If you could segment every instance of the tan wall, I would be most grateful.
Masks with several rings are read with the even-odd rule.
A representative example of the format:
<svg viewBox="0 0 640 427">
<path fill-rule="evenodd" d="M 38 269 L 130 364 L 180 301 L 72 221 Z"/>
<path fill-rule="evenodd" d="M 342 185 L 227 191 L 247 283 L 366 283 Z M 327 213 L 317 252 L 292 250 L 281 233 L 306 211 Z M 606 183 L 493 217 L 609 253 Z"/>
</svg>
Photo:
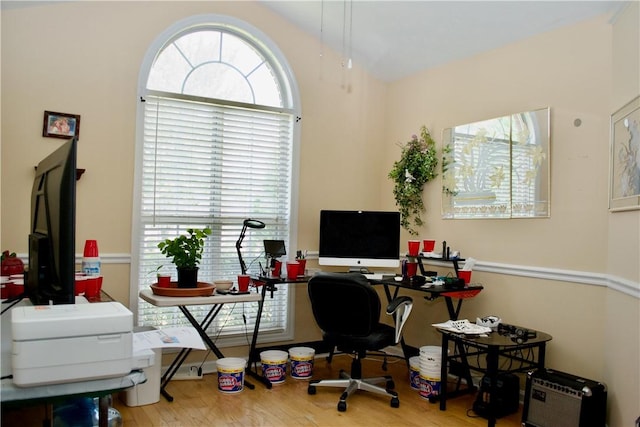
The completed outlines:
<svg viewBox="0 0 640 427">
<path fill-rule="evenodd" d="M 319 43 L 255 2 L 64 2 L 2 11 L 2 144 L 0 248 L 26 253 L 27 245 L 29 196 L 34 164 L 60 144 L 57 140 L 40 137 L 44 109 L 82 115 L 78 165 L 88 170 L 78 184 L 77 246 L 88 238 L 98 239 L 102 255 L 130 254 L 130 242 L 137 77 L 143 56 L 154 38 L 177 20 L 202 13 L 228 14 L 253 24 L 274 41 L 287 58 L 298 81 L 303 106 L 298 231 L 298 247 L 316 251 L 318 211 L 323 208 L 394 209 L 388 171 L 400 152 L 396 143 L 405 141 L 425 123 L 439 144 L 444 127 L 549 105 L 552 110 L 552 215 L 550 219 L 473 221 L 440 220 L 440 181 L 426 185 L 425 200 L 428 208 L 423 236 L 448 241 L 454 249 L 485 262 L 552 270 L 566 270 L 597 278 L 607 275 L 623 278 L 637 289 L 640 228 L 638 213 L 609 214 L 607 210 L 609 116 L 616 107 L 639 92 L 638 83 L 621 85 L 616 79 L 633 80 L 633 67 L 638 64 L 637 3 L 612 26 L 604 17 L 542 35 L 384 86 L 357 67 L 345 75 L 338 55 L 326 50 L 320 60 Z M 465 302 L 461 318 L 498 314 L 507 321 L 545 330 L 554 336 L 548 351 L 549 366 L 607 382 L 610 389 L 609 426 L 631 425 L 639 413 L 638 299 L 608 288 L 604 279 L 595 284 L 476 271 L 473 278 L 487 287 L 478 298 Z M 438 338 L 429 325 L 447 318 L 443 301 L 426 302 L 420 294 L 413 294 L 417 306 L 407 326 L 407 341 L 417 345 L 434 344 Z M 123 303 L 129 300 L 129 264 L 105 264 L 105 288 Z M 296 288 L 296 340 L 305 341 L 319 337 L 306 300 L 306 289 Z M 614 325 L 635 321 L 628 335 Z M 228 353 L 244 354 L 244 348 L 233 348 Z M 573 127 L 575 117 L 582 119 L 581 127 Z M 623 361 L 630 355 L 633 368 Z"/>
<path fill-rule="evenodd" d="M 464 255 L 492 263 L 573 271 L 584 273 L 586 281 L 542 280 L 514 275 L 474 272 L 474 279 L 487 286 L 479 297 L 465 303 L 461 317 L 472 319 L 479 315 L 496 314 L 508 322 L 525 325 L 549 332 L 554 338 L 548 346 L 548 366 L 603 381 L 609 385 L 609 426 L 631 425 L 640 412 L 639 367 L 640 363 L 638 293 L 640 240 L 638 212 L 608 214 L 609 132 L 609 114 L 639 94 L 639 70 L 638 2 L 611 24 L 606 16 L 538 36 L 471 58 L 421 73 L 390 85 L 387 136 L 390 160 L 398 156 L 393 141 L 406 139 L 410 131 L 425 123 L 440 144 L 443 129 L 454 125 L 547 106 L 552 110 L 551 162 L 552 166 L 551 219 L 465 221 L 440 219 L 440 181 L 429 184 L 425 194 L 428 211 L 422 236 L 445 240 Z M 420 303 L 411 322 L 441 321 L 446 314 L 442 301 Z M 432 330 L 410 327 L 406 336 L 420 342 L 438 342 Z M 622 284 L 634 297 L 606 287 L 607 281 L 597 280 L 602 275 L 615 284 Z M 391 200 L 388 183 L 381 197 Z M 580 128 L 572 125 L 576 118 L 583 120 Z"/>
<path fill-rule="evenodd" d="M 608 151 L 608 124 L 611 83 L 611 30 L 605 17 L 528 39 L 484 54 L 421 73 L 391 85 L 389 95 L 389 108 L 387 134 L 389 163 L 398 156 L 397 140 L 405 140 L 423 124 L 430 128 L 437 142 L 441 144 L 443 129 L 461 124 L 544 107 L 551 107 L 551 217 L 547 219 L 489 220 L 441 220 L 441 180 L 427 184 L 426 192 L 427 216 L 422 236 L 443 240 L 466 256 L 503 263 L 603 272 L 606 267 Z M 583 120 L 581 127 L 574 127 L 573 123 L 576 118 Z M 391 201 L 391 190 L 382 196 Z"/>
<path fill-rule="evenodd" d="M 614 290 L 608 290 L 605 309 L 607 316 L 603 347 L 607 349 L 604 370 L 604 377 L 610 387 L 609 426 L 631 425 L 632 420 L 640 416 L 640 305 L 637 298 L 630 298 Z M 612 93 L 610 109 L 612 113 L 640 94 L 640 2 L 633 2 L 613 20 Z M 608 260 L 607 271 L 610 276 L 636 283 L 640 283 L 640 211 L 616 212 L 608 215 Z"/>
<path fill-rule="evenodd" d="M 249 2 L 65 2 L 43 6 L 4 10 L 2 18 L 2 200 L 1 246 L 21 254 L 27 251 L 29 200 L 34 165 L 61 144 L 60 140 L 41 137 L 43 110 L 81 114 L 78 166 L 87 170 L 77 185 L 77 253 L 86 239 L 97 239 L 104 263 L 108 266 L 110 254 L 130 253 L 133 170 L 138 75 L 145 52 L 160 33 L 180 19 L 206 13 L 230 15 L 248 22 L 269 36 L 283 52 L 292 67 L 301 93 L 302 113 L 298 240 L 299 248 L 316 248 L 319 209 L 333 207 L 374 209 L 379 207 L 379 191 L 376 185 L 382 150 L 385 85 L 366 75 L 358 66 L 346 73 L 340 65 L 340 57 L 327 50 L 321 59 L 319 43 L 257 3 Z M 109 267 L 114 275 L 105 279 L 105 289 L 128 301 L 128 264 Z"/>
<path fill-rule="evenodd" d="M 0 247 L 25 254 L 27 250 L 29 200 L 34 165 L 60 145 L 60 140 L 40 137 L 43 110 L 81 114 L 78 167 L 87 169 L 77 187 L 76 252 L 80 252 L 85 239 L 97 239 L 103 260 L 104 288 L 114 298 L 129 305 L 129 264 L 118 260 L 130 254 L 132 193 L 138 75 L 147 49 L 160 33 L 180 19 L 199 14 L 222 14 L 244 20 L 268 35 L 285 55 L 297 80 L 302 104 L 302 127 L 300 155 L 298 247 L 314 250 L 318 244 L 317 229 L 320 208 L 377 209 L 380 204 L 377 180 L 382 161 L 386 86 L 367 75 L 356 65 L 348 73 L 342 68 L 340 55 L 325 49 L 321 59 L 319 43 L 257 3 L 251 2 L 74 2 L 43 6 L 2 10 L 2 193 Z M 318 339 L 320 335 L 311 316 L 305 289 L 296 286 L 295 309 L 296 340 L 303 341 Z M 245 347 L 225 350 L 230 355 L 246 355 Z M 47 43 L 53 38 L 61 43 Z"/>
<path fill-rule="evenodd" d="M 440 216 L 440 181 L 429 184 L 426 195 L 429 207 L 423 236 L 445 241 L 464 255 L 495 263 L 580 271 L 602 274 L 606 270 L 607 212 L 607 151 L 611 64 L 610 55 L 611 31 L 606 19 L 602 18 L 535 37 L 474 57 L 419 74 L 391 85 L 387 134 L 398 138 L 425 123 L 440 144 L 443 128 L 516 112 L 551 107 L 551 217 L 544 219 L 490 220 L 443 220 Z M 544 281 L 506 275 L 489 275 L 476 272 L 473 278 L 486 286 L 482 294 L 463 308 L 463 316 L 474 320 L 477 315 L 496 314 L 508 323 L 537 326 L 556 337 L 549 347 L 549 366 L 575 371 L 575 359 L 583 357 L 585 347 L 591 347 L 586 368 L 580 375 L 597 375 L 601 373 L 604 355 L 601 343 L 586 339 L 592 334 L 578 331 L 602 330 L 602 302 L 606 289 L 552 281 Z M 600 315 L 584 318 L 585 306 Z M 390 157 L 395 157 L 396 148 L 389 143 Z M 583 121 L 577 129 L 573 124 L 575 117 Z M 574 291 L 580 292 L 574 303 L 570 303 Z"/>
</svg>

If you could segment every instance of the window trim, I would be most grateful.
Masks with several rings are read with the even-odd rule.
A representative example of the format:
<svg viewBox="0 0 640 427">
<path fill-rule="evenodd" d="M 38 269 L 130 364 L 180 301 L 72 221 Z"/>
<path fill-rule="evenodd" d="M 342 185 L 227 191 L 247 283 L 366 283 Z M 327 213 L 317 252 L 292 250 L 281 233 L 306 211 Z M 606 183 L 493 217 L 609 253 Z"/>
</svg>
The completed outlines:
<svg viewBox="0 0 640 427">
<path fill-rule="evenodd" d="M 136 122 L 134 172 L 134 182 L 132 208 L 130 283 L 130 305 L 134 315 L 134 324 L 138 324 L 138 310 L 139 292 L 138 279 L 139 259 L 138 259 L 142 181 L 142 170 L 140 166 L 143 156 L 144 120 L 144 100 L 150 91 L 146 89 L 147 80 L 157 54 L 166 45 L 189 32 L 205 29 L 212 29 L 230 32 L 272 54 L 275 61 L 273 65 L 279 68 L 278 78 L 287 78 L 286 82 L 280 81 L 281 87 L 286 90 L 284 100 L 286 108 L 298 119 L 294 122 L 291 159 L 292 163 L 292 180 L 291 184 L 289 245 L 292 249 L 297 247 L 298 206 L 300 159 L 300 133 L 301 101 L 298 86 L 291 67 L 282 52 L 272 40 L 261 31 L 246 22 L 227 15 L 205 14 L 188 17 L 176 22 L 159 34 L 149 46 L 143 58 L 138 78 L 136 106 Z M 259 334 L 258 343 L 292 340 L 295 335 L 295 286 L 289 289 L 287 323 L 284 331 Z M 246 345 L 246 337 L 221 337 L 218 341 L 218 347 Z M 254 331 L 252 325 L 248 332 Z"/>
</svg>

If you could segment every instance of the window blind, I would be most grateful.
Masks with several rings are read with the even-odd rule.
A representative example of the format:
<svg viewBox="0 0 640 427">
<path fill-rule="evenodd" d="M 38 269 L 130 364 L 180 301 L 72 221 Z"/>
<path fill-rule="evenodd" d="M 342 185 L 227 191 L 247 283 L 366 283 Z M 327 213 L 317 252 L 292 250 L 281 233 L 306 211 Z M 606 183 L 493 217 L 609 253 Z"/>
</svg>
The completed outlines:
<svg viewBox="0 0 640 427">
<path fill-rule="evenodd" d="M 212 228 L 212 235 L 207 239 L 198 277 L 198 281 L 211 282 L 218 279 L 234 279 L 241 272 L 235 245 L 245 218 L 253 218 L 265 222 L 265 229 L 249 229 L 242 243 L 242 255 L 249 271 L 257 272 L 264 255 L 263 239 L 289 240 L 289 212 L 293 116 L 292 112 L 230 105 L 213 100 L 191 99 L 187 96 L 167 97 L 151 93 L 144 99 L 143 158 L 139 244 L 139 289 L 145 289 L 156 280 L 156 270 L 159 265 L 176 280 L 175 268 L 156 246 L 160 241 L 186 233 L 186 228 Z M 207 332 L 213 336 L 246 333 L 247 325 L 253 326 L 258 304 L 225 305 Z M 287 324 L 288 287 L 284 286 L 266 301 L 261 322 L 261 333 L 282 332 Z M 178 308 L 158 308 L 139 299 L 138 325 L 175 326 L 188 323 Z M 210 308 L 206 306 L 191 308 L 197 319 L 201 318 Z"/>
</svg>

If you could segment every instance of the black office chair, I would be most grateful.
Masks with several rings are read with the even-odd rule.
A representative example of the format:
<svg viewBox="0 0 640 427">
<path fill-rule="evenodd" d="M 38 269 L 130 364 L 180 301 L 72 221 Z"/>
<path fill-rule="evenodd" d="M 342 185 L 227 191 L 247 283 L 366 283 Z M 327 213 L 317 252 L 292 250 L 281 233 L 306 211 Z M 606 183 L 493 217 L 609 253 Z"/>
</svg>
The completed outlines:
<svg viewBox="0 0 640 427">
<path fill-rule="evenodd" d="M 340 379 L 318 380 L 309 381 L 308 394 L 314 395 L 317 387 L 341 387 L 346 389 L 340 397 L 337 409 L 342 412 L 347 410 L 346 398 L 357 390 L 363 390 L 391 397 L 391 407 L 400 407 L 397 392 L 392 391 L 394 384 L 391 376 L 362 379 L 361 360 L 367 352 L 379 351 L 388 346 L 398 344 L 402 328 L 412 307 L 412 298 L 404 296 L 397 298 L 390 303 L 386 313 L 395 316 L 395 328 L 379 322 L 381 305 L 379 296 L 363 275 L 359 273 L 317 273 L 308 281 L 308 290 L 314 317 L 323 334 L 323 340 L 333 349 L 354 355 L 351 367 L 351 376 L 341 369 Z M 386 388 L 375 385 L 386 383 Z"/>
</svg>

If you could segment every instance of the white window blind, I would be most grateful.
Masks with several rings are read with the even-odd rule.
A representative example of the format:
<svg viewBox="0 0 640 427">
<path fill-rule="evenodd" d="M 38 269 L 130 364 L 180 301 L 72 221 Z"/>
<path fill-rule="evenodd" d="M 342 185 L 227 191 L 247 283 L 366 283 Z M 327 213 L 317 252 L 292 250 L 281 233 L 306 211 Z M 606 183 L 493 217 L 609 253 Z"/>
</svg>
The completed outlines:
<svg viewBox="0 0 640 427">
<path fill-rule="evenodd" d="M 242 244 L 242 255 L 250 271 L 259 271 L 257 263 L 263 258 L 263 239 L 288 239 L 290 184 L 285 177 L 290 176 L 291 139 L 293 118 L 291 114 L 256 110 L 149 95 L 145 100 L 141 216 L 139 277 L 140 289 L 145 288 L 155 281 L 155 269 L 160 265 L 175 276 L 174 265 L 158 251 L 157 242 L 186 232 L 186 228 L 210 226 L 214 233 L 207 239 L 198 281 L 211 282 L 217 279 L 234 279 L 241 272 L 235 245 L 244 219 L 250 217 L 269 225 L 263 229 L 248 231 Z M 225 334 L 244 331 L 245 318 L 250 326 L 257 307 L 240 305 L 232 315 L 233 306 L 225 307 L 208 333 L 217 335 L 223 322 Z M 283 330 L 287 319 L 287 288 L 283 289 L 266 301 L 261 327 L 262 331 Z M 157 308 L 141 300 L 138 313 L 140 325 L 166 326 L 187 323 L 178 309 Z M 193 312 L 202 315 L 208 306 Z"/>
<path fill-rule="evenodd" d="M 147 54 L 140 83 L 142 88 L 136 163 L 136 199 L 134 210 L 134 234 L 132 272 L 131 277 L 137 293 L 156 281 L 158 265 L 176 281 L 177 273 L 170 259 L 161 254 L 157 246 L 160 241 L 186 233 L 187 228 L 211 227 L 212 231 L 206 242 L 198 276 L 200 282 L 212 282 L 218 279 L 235 280 L 241 269 L 235 246 L 245 219 L 254 218 L 267 224 L 264 229 L 248 229 L 242 243 L 242 257 L 250 273 L 259 271 L 259 263 L 264 261 L 263 239 L 296 240 L 289 234 L 292 227 L 292 185 L 294 166 L 294 127 L 297 122 L 293 99 L 298 99 L 294 81 L 284 58 L 275 46 L 255 29 L 240 21 L 217 15 L 202 15 L 181 21 L 161 35 Z M 256 304 L 225 305 L 207 331 L 212 337 L 227 336 L 231 345 L 245 342 L 254 325 L 257 308 Z M 261 339 L 282 339 L 290 334 L 289 307 L 293 290 L 280 285 L 272 298 L 266 298 L 261 321 Z M 136 297 L 138 325 L 173 326 L 189 324 L 178 308 L 157 308 Z M 202 320 L 211 307 L 189 307 L 196 319 Z"/>
</svg>

